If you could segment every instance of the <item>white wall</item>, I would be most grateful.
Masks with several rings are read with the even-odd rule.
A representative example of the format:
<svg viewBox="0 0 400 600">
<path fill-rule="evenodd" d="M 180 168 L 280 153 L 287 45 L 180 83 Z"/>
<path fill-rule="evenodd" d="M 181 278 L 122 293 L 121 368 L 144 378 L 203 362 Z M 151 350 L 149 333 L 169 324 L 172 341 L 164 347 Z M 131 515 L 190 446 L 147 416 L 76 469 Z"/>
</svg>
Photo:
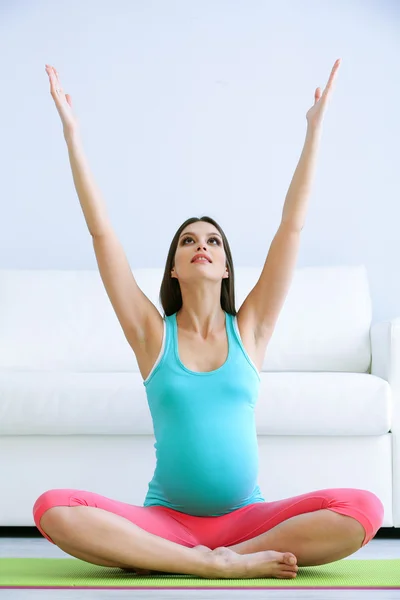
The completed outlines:
<svg viewBox="0 0 400 600">
<path fill-rule="evenodd" d="M 172 235 L 187 217 L 208 214 L 219 222 L 229 238 L 235 265 L 262 266 L 280 221 L 284 199 L 303 146 L 307 114 L 317 85 L 324 87 L 336 57 L 343 58 L 334 92 L 325 120 L 317 171 L 297 267 L 316 265 L 365 264 L 369 272 L 374 308 L 374 321 L 400 316 L 399 240 L 400 208 L 399 180 L 400 98 L 400 3 L 392 0 L 301 0 L 201 0 L 25 1 L 3 2 L 0 9 L 1 125 L 1 158 L 0 268 L 97 269 L 92 244 L 73 184 L 61 123 L 50 94 L 45 62 L 55 65 L 80 121 L 86 153 L 132 267 L 164 266 Z"/>
</svg>

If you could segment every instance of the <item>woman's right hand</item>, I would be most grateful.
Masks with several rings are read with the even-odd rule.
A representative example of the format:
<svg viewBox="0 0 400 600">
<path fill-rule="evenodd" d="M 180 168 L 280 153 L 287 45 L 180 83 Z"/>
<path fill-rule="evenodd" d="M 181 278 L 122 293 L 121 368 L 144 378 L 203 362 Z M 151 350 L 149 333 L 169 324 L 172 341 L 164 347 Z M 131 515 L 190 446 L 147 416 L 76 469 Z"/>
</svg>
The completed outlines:
<svg viewBox="0 0 400 600">
<path fill-rule="evenodd" d="M 45 69 L 49 77 L 50 85 L 50 91 L 61 119 L 63 126 L 64 134 L 68 134 L 77 130 L 78 126 L 77 119 L 73 113 L 72 108 L 72 100 L 69 94 L 64 93 L 59 77 L 58 73 L 55 68 L 49 65 L 45 65 Z"/>
</svg>

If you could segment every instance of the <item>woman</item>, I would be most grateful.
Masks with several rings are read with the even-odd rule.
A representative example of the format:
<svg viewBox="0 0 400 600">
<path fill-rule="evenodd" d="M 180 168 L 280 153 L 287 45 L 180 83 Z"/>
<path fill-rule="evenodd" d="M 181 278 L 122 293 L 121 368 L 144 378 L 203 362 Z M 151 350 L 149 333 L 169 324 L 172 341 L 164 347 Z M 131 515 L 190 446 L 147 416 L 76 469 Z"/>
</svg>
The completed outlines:
<svg viewBox="0 0 400 600">
<path fill-rule="evenodd" d="M 164 319 L 136 284 L 123 250 L 114 233 L 86 162 L 70 96 L 64 93 L 56 70 L 46 64 L 51 93 L 63 125 L 75 186 L 93 242 L 101 277 L 126 337 L 136 355 L 152 415 L 156 440 L 156 468 L 143 506 L 133 506 L 86 491 L 65 489 L 47 491 L 39 497 L 34 506 L 34 521 L 44 536 L 70 555 L 94 564 L 132 570 L 143 575 L 155 572 L 181 573 L 210 578 L 296 577 L 298 566 L 322 565 L 349 556 L 372 539 L 383 522 L 383 504 L 368 490 L 345 488 L 320 490 L 273 502 L 266 502 L 257 483 L 258 451 L 254 414 L 265 351 L 289 288 L 296 261 L 314 169 L 323 116 L 341 60 L 337 60 L 323 94 L 317 87 L 314 104 L 306 115 L 308 126 L 304 148 L 286 198 L 281 224 L 274 239 L 259 280 L 236 314 L 234 295 L 234 271 L 229 244 L 220 226 L 210 217 L 188 219 L 177 231 L 169 251 L 160 296 L 165 315 Z"/>
</svg>

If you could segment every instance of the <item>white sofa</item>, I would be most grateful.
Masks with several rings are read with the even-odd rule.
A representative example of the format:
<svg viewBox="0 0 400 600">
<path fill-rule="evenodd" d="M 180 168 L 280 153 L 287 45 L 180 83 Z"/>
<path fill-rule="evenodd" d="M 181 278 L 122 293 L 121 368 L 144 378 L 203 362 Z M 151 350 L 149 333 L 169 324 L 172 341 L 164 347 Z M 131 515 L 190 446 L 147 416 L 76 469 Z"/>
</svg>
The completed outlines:
<svg viewBox="0 0 400 600">
<path fill-rule="evenodd" d="M 155 465 L 153 426 L 142 380 L 134 354 L 127 342 L 107 296 L 98 271 L 0 270 L 0 526 L 33 526 L 32 506 L 40 494 L 52 488 L 73 488 L 93 491 L 125 502 L 142 505 Z M 367 271 L 363 265 L 297 269 L 287 298 L 265 356 L 256 413 L 260 460 L 259 484 L 267 502 L 325 488 L 352 487 L 373 491 L 385 506 L 383 527 L 400 527 L 400 319 L 373 325 Z M 163 268 L 133 270 L 139 286 L 163 314 L 158 300 Z M 258 279 L 262 268 L 235 268 L 236 305 L 237 310 Z"/>
</svg>

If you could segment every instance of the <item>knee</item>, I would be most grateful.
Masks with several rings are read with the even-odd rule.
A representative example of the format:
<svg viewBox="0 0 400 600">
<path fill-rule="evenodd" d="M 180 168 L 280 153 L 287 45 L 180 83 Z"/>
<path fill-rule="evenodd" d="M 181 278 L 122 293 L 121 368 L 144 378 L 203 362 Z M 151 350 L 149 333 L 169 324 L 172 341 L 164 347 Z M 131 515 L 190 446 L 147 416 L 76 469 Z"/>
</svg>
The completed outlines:
<svg viewBox="0 0 400 600">
<path fill-rule="evenodd" d="M 66 490 L 55 489 L 44 492 L 36 501 L 33 507 L 33 513 L 34 521 L 39 530 L 49 535 L 49 530 L 54 531 L 55 528 L 59 529 L 60 527 L 65 526 L 66 520 L 67 507 L 69 507 L 69 498 Z"/>
<path fill-rule="evenodd" d="M 48 535 L 54 538 L 54 534 L 58 537 L 70 529 L 68 518 L 69 518 L 69 507 L 63 506 L 56 506 L 46 510 L 41 517 L 39 523 L 41 529 Z"/>
<path fill-rule="evenodd" d="M 364 515 L 364 521 L 363 525 L 366 530 L 366 535 L 363 544 L 364 545 L 374 537 L 383 524 L 384 518 L 384 506 L 380 499 L 373 493 L 368 490 L 358 489 L 353 489 L 351 503 L 354 508 Z M 354 518 L 358 518 L 355 515 Z"/>
<path fill-rule="evenodd" d="M 373 526 L 376 531 L 382 526 L 384 518 L 384 506 L 378 496 L 368 490 L 357 490 L 357 504 L 360 509 L 367 515 Z"/>
</svg>

